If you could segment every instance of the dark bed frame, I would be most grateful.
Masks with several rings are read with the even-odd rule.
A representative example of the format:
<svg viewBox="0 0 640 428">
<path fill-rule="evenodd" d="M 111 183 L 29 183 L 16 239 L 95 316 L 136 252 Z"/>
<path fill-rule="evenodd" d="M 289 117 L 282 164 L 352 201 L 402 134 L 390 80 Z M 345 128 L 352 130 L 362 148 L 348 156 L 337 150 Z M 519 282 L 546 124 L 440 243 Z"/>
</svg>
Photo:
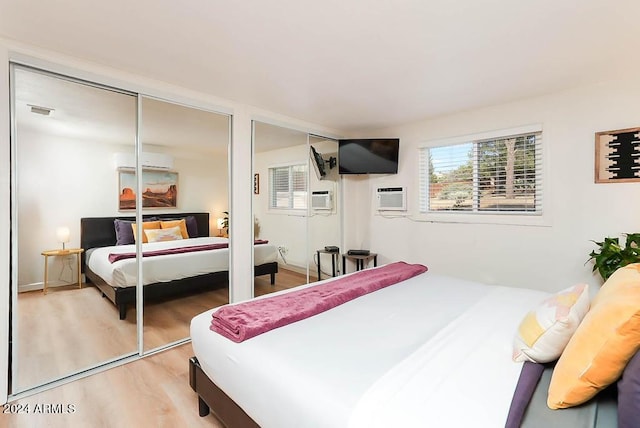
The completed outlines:
<svg viewBox="0 0 640 428">
<path fill-rule="evenodd" d="M 226 428 L 259 428 L 259 426 L 247 413 L 216 385 L 211 380 L 203 371 L 196 357 L 189 358 L 189 382 L 191 387 L 198 395 L 198 403 L 199 415 L 202 417 L 206 416 L 212 411 L 219 420 L 223 423 Z"/>
<path fill-rule="evenodd" d="M 117 216 L 115 217 L 91 217 L 81 218 L 81 247 L 85 250 L 82 254 L 82 270 L 86 277 L 86 281 L 94 284 L 118 309 L 121 321 L 126 318 L 127 306 L 136 304 L 136 287 L 114 287 L 108 284 L 85 264 L 85 255 L 87 251 L 93 248 L 116 245 L 116 238 L 114 220 L 118 219 L 135 221 L 135 217 L 127 216 Z M 149 284 L 144 286 L 143 293 L 145 301 L 149 300 L 160 299 L 228 286 L 229 276 L 228 271 L 222 271 L 166 282 Z M 143 216 L 143 220 L 152 217 L 162 219 L 176 219 L 194 216 L 196 220 L 198 231 L 198 237 L 209 237 L 209 213 L 167 213 L 165 214 L 155 214 Z M 271 286 L 275 284 L 275 275 L 278 271 L 277 262 L 271 262 L 253 267 L 255 276 L 259 276 L 269 274 Z"/>
<path fill-rule="evenodd" d="M 258 424 L 231 398 L 214 383 L 203 371 L 197 357 L 193 356 L 189 360 L 189 381 L 191 388 L 198 394 L 198 409 L 200 417 L 206 417 L 211 411 L 219 419 L 226 428 L 259 428 Z M 593 428 L 613 428 L 618 426 L 618 416 L 617 412 L 618 390 L 617 383 L 615 382 L 597 395 L 595 404 L 592 399 L 591 405 L 595 405 L 597 415 Z M 546 412 L 556 412 L 546 408 L 546 399 L 544 404 L 535 401 L 534 409 L 530 409 L 531 403 L 520 411 L 525 412 L 523 416 L 527 426 L 538 426 L 539 422 L 533 425 L 537 418 L 543 418 L 544 426 L 563 427 L 576 416 L 551 420 Z M 546 392 L 548 388 L 549 375 L 546 382 L 540 381 L 536 389 L 545 391 L 541 395 L 546 398 Z M 553 370 L 553 364 L 546 364 L 544 370 Z M 514 426 L 513 421 L 507 420 L 507 426 Z M 513 413 L 518 413 L 517 407 L 522 403 L 518 403 Z M 509 418 L 512 418 L 512 408 L 509 413 Z M 587 404 L 579 407 L 590 406 Z M 535 394 L 540 394 L 538 390 Z M 531 378 L 530 374 L 527 379 Z"/>
</svg>

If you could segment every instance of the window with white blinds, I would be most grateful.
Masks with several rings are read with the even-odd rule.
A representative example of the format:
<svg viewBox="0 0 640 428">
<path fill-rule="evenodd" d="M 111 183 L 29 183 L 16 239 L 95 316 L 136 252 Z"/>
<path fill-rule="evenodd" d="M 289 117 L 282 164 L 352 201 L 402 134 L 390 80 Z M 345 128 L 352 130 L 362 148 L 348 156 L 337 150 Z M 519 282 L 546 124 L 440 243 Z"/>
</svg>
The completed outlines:
<svg viewBox="0 0 640 428">
<path fill-rule="evenodd" d="M 270 209 L 306 210 L 308 197 L 307 164 L 296 164 L 294 165 L 284 166 L 269 168 L 269 205 Z"/>
<path fill-rule="evenodd" d="M 542 214 L 542 132 L 531 132 L 524 134 L 507 136 L 436 147 L 425 147 L 420 149 L 420 211 L 424 213 L 437 212 L 491 213 L 520 214 Z"/>
</svg>

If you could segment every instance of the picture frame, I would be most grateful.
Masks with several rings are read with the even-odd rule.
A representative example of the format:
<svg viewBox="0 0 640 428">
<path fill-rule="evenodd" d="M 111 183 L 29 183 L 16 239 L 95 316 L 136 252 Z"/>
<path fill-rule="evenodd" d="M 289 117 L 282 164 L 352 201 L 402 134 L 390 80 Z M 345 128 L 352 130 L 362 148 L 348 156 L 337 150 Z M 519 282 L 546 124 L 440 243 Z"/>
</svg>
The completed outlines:
<svg viewBox="0 0 640 428">
<path fill-rule="evenodd" d="M 174 171 L 143 169 L 142 174 L 142 187 L 143 209 L 148 208 L 177 208 L 178 192 L 178 173 Z M 136 195 L 134 190 L 136 187 L 136 177 L 135 170 L 131 169 L 120 169 L 118 172 L 118 211 L 136 210 Z"/>
<path fill-rule="evenodd" d="M 261 192 L 260 191 L 259 186 L 260 186 L 259 179 L 259 174 L 255 172 L 254 176 L 253 189 L 253 193 L 257 195 Z"/>
<path fill-rule="evenodd" d="M 595 132 L 595 183 L 609 183 L 640 182 L 640 127 L 609 131 Z"/>
</svg>

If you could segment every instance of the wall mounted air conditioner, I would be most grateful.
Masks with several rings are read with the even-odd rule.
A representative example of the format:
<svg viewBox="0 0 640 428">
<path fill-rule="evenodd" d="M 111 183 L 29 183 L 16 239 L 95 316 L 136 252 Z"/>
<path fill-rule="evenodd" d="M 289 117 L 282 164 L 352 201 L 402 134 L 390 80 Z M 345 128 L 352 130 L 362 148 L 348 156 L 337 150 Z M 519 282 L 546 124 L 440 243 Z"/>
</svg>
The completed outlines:
<svg viewBox="0 0 640 428">
<path fill-rule="evenodd" d="M 385 188 L 377 188 L 376 193 L 376 199 L 377 201 L 376 206 L 378 211 L 406 211 L 406 187 L 387 187 Z"/>
<path fill-rule="evenodd" d="M 313 191 L 311 198 L 311 208 L 315 210 L 333 210 L 332 192 L 328 190 L 324 191 Z"/>
<path fill-rule="evenodd" d="M 173 157 L 167 154 L 147 152 L 143 152 L 141 155 L 141 159 L 142 167 L 148 169 L 154 169 L 169 170 L 173 168 Z M 115 153 L 114 156 L 115 165 L 117 169 L 131 169 L 135 168 L 135 153 Z"/>
</svg>

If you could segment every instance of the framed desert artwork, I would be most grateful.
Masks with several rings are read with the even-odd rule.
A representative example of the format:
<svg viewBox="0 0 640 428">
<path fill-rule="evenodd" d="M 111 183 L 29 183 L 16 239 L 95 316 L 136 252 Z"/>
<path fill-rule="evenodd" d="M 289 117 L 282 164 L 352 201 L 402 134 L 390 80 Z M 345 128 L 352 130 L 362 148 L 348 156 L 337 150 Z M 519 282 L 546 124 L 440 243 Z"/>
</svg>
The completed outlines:
<svg viewBox="0 0 640 428">
<path fill-rule="evenodd" d="M 143 208 L 177 208 L 178 186 L 178 173 L 170 171 L 150 170 L 143 170 L 142 175 L 142 196 Z M 119 170 L 119 210 L 134 210 L 136 207 L 136 196 L 135 192 L 136 184 L 136 175 L 134 170 Z"/>
<path fill-rule="evenodd" d="M 640 127 L 611 131 L 597 132 L 595 135 L 595 183 L 601 183 L 628 182 L 640 182 Z"/>
</svg>

